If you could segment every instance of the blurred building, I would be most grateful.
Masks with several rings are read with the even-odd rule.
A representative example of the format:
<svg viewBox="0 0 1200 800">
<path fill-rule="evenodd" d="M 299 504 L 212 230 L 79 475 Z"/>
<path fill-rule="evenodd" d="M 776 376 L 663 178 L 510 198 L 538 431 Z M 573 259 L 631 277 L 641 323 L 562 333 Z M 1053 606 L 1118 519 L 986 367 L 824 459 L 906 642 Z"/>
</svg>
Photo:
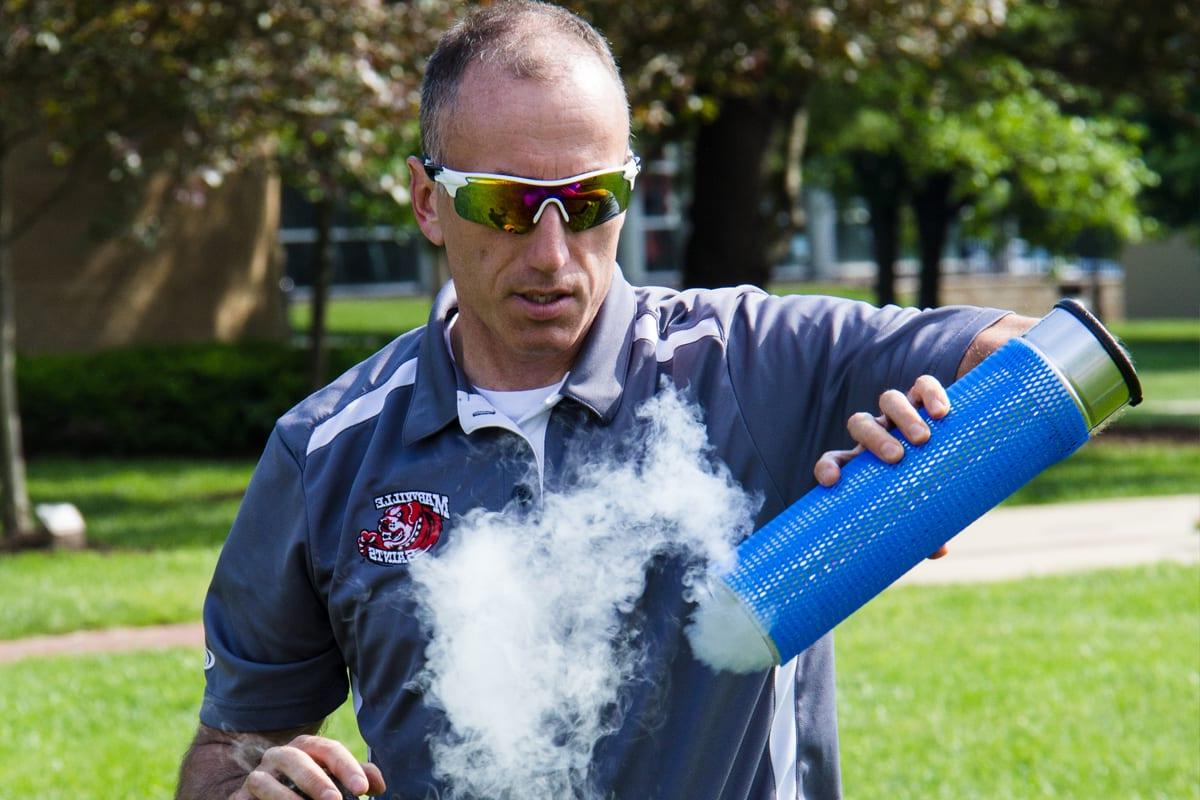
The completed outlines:
<svg viewBox="0 0 1200 800">
<path fill-rule="evenodd" d="M 1200 314 L 1200 249 L 1195 236 L 1180 232 L 1165 239 L 1153 240 L 1128 246 L 1124 249 L 1121 259 L 1126 269 L 1126 305 L 1128 315 L 1133 318 L 1175 318 L 1196 319 Z"/>
<path fill-rule="evenodd" d="M 65 191 L 11 249 L 18 348 L 24 352 L 89 351 L 124 345 L 285 338 L 288 333 L 283 299 L 278 289 L 283 267 L 276 245 L 279 215 L 278 180 L 262 173 L 236 176 L 206 197 L 202 207 L 169 203 L 167 181 L 153 178 L 141 211 L 161 210 L 161 225 L 140 228 L 138 236 L 103 237 L 95 227 L 122 206 L 122 183 L 112 181 L 99 166 L 84 162 L 73 174 L 48 163 L 41 146 L 27 145 L 11 154 L 6 166 L 5 196 L 17 221 L 69 180 Z"/>
<path fill-rule="evenodd" d="M 339 294 L 415 294 L 426 290 L 433 278 L 434 267 L 432 254 L 424 247 L 420 232 L 391 226 L 366 224 L 349 210 L 340 209 L 335 213 L 331 233 L 333 244 L 333 282 Z M 288 295 L 298 299 L 307 297 L 314 279 L 317 254 L 317 220 L 314 206 L 295 190 L 283 186 L 281 193 L 281 214 L 278 238 L 284 258 L 285 274 L 282 279 L 282 288 Z"/>
</svg>

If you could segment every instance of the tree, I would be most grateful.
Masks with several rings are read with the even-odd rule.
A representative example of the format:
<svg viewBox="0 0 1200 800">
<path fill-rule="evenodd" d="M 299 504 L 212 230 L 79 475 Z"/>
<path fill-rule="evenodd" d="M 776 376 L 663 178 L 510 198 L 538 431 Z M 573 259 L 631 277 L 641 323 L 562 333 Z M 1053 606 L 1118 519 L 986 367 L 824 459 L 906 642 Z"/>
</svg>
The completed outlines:
<svg viewBox="0 0 1200 800">
<path fill-rule="evenodd" d="M 877 267 L 875 285 L 876 302 L 881 306 L 898 302 L 895 286 L 896 266 L 900 251 L 901 214 L 911 191 L 905 163 L 898 153 L 889 149 L 878 153 L 866 149 L 851 152 L 848 158 L 854 185 L 867 204 L 871 234 L 873 257 Z"/>
<path fill-rule="evenodd" d="M 260 0 L 242 3 L 156 3 L 134 0 L 100 3 L 87 0 L 2 0 L 0 20 L 0 176 L 18 144 L 45 146 L 62 173 L 61 187 L 34 205 L 16 209 L 0 184 L 0 407 L 5 537 L 31 533 L 13 372 L 14 346 L 12 331 L 10 246 L 61 198 L 77 171 L 93 160 L 105 161 L 125 203 L 121 223 L 128 225 L 148 180 L 167 178 L 183 201 L 198 201 L 229 174 L 255 162 L 274 159 L 279 168 L 321 198 L 348 182 L 398 195 L 391 160 L 393 137 L 410 133 L 415 114 L 418 65 L 449 15 L 448 3 L 431 0 L 389 7 L 378 0 L 333 0 L 317 5 L 291 0 Z"/>
<path fill-rule="evenodd" d="M 837 87 L 838 103 L 848 103 L 849 113 L 828 119 L 820 132 L 826 154 L 899 164 L 891 169 L 906 178 L 899 188 L 914 210 L 921 268 L 919 305 L 932 307 L 938 303 L 941 258 L 950 228 L 964 210 L 972 208 L 977 218 L 991 220 L 999 213 L 1021 212 L 1023 235 L 1060 250 L 1087 229 L 1107 229 L 1120 238 L 1138 238 L 1145 222 L 1136 205 L 1137 194 L 1155 178 L 1139 157 L 1137 128 L 1110 118 L 1078 116 L 1067 112 L 1054 97 L 1071 89 L 1056 75 L 1035 73 L 1008 56 L 965 52 L 934 69 L 918 61 L 893 62 L 887 69 L 866 74 L 852 92 Z M 858 189 L 873 203 L 878 177 L 859 174 Z M 896 215 L 889 213 L 873 230 L 892 223 Z"/>
<path fill-rule="evenodd" d="M 883 4 L 869 0 L 855 0 L 826 4 L 812 0 L 730 3 L 719 0 L 693 0 L 680 4 L 599 0 L 575 0 L 570 4 L 595 21 L 611 40 L 625 73 L 637 129 L 642 135 L 692 138 L 694 189 L 683 281 L 689 285 L 724 285 L 743 282 L 763 284 L 769 279 L 768 249 L 775 196 L 794 196 L 798 191 L 799 158 L 809 92 L 816 80 L 830 75 L 851 82 L 862 69 L 896 53 L 930 57 L 977 29 L 993 27 L 1003 19 L 1004 3 L 981 0 L 907 0 Z M 767 174 L 773 162 L 778 173 L 793 176 L 784 192 L 773 191 Z"/>
<path fill-rule="evenodd" d="M 302 191 L 315 206 L 317 223 L 316 261 L 310 331 L 310 383 L 315 390 L 327 381 L 325 310 L 333 269 L 332 229 L 335 210 L 346 203 L 373 219 L 398 219 L 409 202 L 407 188 L 396 177 L 405 175 L 404 157 L 419 149 L 418 112 L 421 63 L 453 16 L 449 2 L 426 2 L 389 6 L 361 0 L 319 4 L 275 0 L 254 18 L 261 35 L 247 37 L 238 49 L 216 64 L 198 98 L 207 104 L 206 116 L 218 130 L 217 140 L 240 145 L 248 142 L 271 141 L 270 159 L 286 183 Z M 230 107 L 248 109 L 247 115 L 226 115 Z M 297 52 L 296 42 L 307 43 Z"/>
<path fill-rule="evenodd" d="M 109 159 L 116 178 L 145 178 L 146 164 L 141 153 L 129 144 L 133 141 L 150 141 L 167 130 L 186 125 L 186 108 L 181 102 L 176 79 L 183 69 L 210 63 L 230 31 L 224 19 L 212 21 L 210 38 L 198 41 L 183 34 L 201 22 L 193 7 L 166 10 L 149 3 L 109 4 L 4 0 L 0 36 L 0 172 L 4 171 L 15 148 L 27 142 L 45 143 L 54 162 L 63 168 L 59 187 L 32 205 L 25 203 L 18 209 L 0 181 L 0 325 L 4 332 L 0 345 L 0 413 L 3 431 L 0 469 L 3 473 L 4 536 L 11 541 L 34 534 L 25 482 L 15 382 L 15 333 L 12 315 L 12 281 L 11 246 L 43 215 L 50 212 L 88 158 Z"/>
<path fill-rule="evenodd" d="M 1033 69 L 1050 71 L 1067 81 L 1075 90 L 1061 100 L 1070 110 L 1087 115 L 1102 114 L 1137 123 L 1145 130 L 1141 143 L 1145 161 L 1162 179 L 1142 193 L 1139 201 L 1146 212 L 1167 227 L 1191 227 L 1200 233 L 1200 207 L 1195 190 L 1200 184 L 1200 13 L 1195 4 L 1180 0 L 1141 2 L 1137 0 L 1062 0 L 1054 4 L 1023 4 L 1015 10 L 1008 26 L 996 38 L 992 46 Z"/>
</svg>

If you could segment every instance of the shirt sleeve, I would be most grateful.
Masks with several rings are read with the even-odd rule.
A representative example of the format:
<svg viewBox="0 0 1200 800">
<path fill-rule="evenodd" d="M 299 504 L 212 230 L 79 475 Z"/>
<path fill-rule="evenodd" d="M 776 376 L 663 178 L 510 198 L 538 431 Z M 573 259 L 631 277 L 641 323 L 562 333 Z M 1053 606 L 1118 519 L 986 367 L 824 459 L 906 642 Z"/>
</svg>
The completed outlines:
<svg viewBox="0 0 1200 800">
<path fill-rule="evenodd" d="M 932 374 L 946 386 L 954 381 L 960 361 L 976 334 L 1010 312 L 958 305 L 926 310 L 888 306 L 880 309 L 866 303 L 835 298 L 800 295 L 784 297 L 747 293 L 730 320 L 727 337 L 731 378 L 745 421 L 761 458 L 782 496 L 790 503 L 816 484 L 811 472 L 817 458 L 826 450 L 847 448 L 853 443 L 845 429 L 849 416 L 858 411 L 878 412 L 878 396 L 891 387 L 906 392 L 921 374 Z"/>
<path fill-rule="evenodd" d="M 305 497 L 301 467 L 276 428 L 255 471 L 227 541 L 222 550 L 204 606 L 206 646 L 206 688 L 199 718 L 207 726 L 235 731 L 279 730 L 319 722 L 345 700 L 348 690 L 347 669 L 336 643 L 327 613 L 312 579 Z"/>
</svg>

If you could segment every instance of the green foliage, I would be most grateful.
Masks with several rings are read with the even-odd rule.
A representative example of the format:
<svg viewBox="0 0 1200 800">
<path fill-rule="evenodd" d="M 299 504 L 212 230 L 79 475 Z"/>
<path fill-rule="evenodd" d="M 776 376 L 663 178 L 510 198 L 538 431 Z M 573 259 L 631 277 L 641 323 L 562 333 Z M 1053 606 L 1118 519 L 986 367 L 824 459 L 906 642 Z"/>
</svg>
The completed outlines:
<svg viewBox="0 0 1200 800">
<path fill-rule="evenodd" d="M 1023 237 L 1060 251 L 1069 247 L 1081 233 L 1095 229 L 1109 230 L 1120 239 L 1137 240 L 1147 224 L 1136 203 L 1140 192 L 1158 180 L 1141 158 L 1139 126 L 1105 115 L 1084 116 L 1067 111 L 1057 98 L 1074 90 L 1053 73 L 1036 73 L 1013 58 L 965 50 L 934 66 L 915 60 L 902 60 L 865 72 L 852 88 L 826 84 L 817 94 L 813 134 L 823 155 L 837 162 L 861 151 L 898 157 L 911 187 L 943 173 L 954 176 L 953 203 L 967 209 L 973 233 L 982 236 L 995 229 L 999 220 L 1018 211 Z M 853 190 L 851 175 L 842 167 L 837 181 Z"/>
<path fill-rule="evenodd" d="M 295 0 L 274 0 L 261 4 L 253 15 L 254 30 L 205 77 L 205 91 L 198 94 L 207 121 L 218 133 L 218 140 L 239 144 L 264 140 L 272 142 L 271 157 L 288 183 L 304 191 L 311 200 L 349 198 L 354 205 L 371 216 L 402 220 L 401 207 L 408 205 L 404 157 L 419 149 L 417 120 L 421 65 L 451 16 L 452 4 L 445 2 L 386 4 L 364 0 L 344 0 L 316 5 Z M 249 109 L 245 116 L 228 114 L 231 107 Z"/>
<path fill-rule="evenodd" d="M 1164 565 L 981 586 L 900 588 L 887 591 L 838 628 L 839 711 L 844 777 L 848 796 L 911 798 L 1192 798 L 1200 781 L 1200 727 L 1196 714 L 1200 688 L 1200 573 L 1195 566 Z"/>
<path fill-rule="evenodd" d="M 1099 111 L 1138 123 L 1146 131 L 1140 143 L 1147 165 L 1162 178 L 1139 198 L 1144 211 L 1166 226 L 1200 228 L 1200 204 L 1197 200 L 1197 188 L 1200 184 L 1200 8 L 1186 0 L 1168 0 L 1150 4 L 1134 0 L 1071 0 L 1055 3 L 1015 3 L 1009 22 L 997 36 L 999 48 L 1033 69 L 1045 69 L 1061 75 L 1077 89 L 1062 99 L 1079 113 L 1090 114 Z"/>
<path fill-rule="evenodd" d="M 731 3 L 720 0 L 690 0 L 686 3 L 631 3 L 624 0 L 575 0 L 566 4 L 594 22 L 607 35 L 622 66 L 633 108 L 635 127 L 651 135 L 715 117 L 724 99 L 735 97 L 763 98 L 789 115 L 818 75 L 834 76 L 837 80 L 853 80 L 861 69 L 902 52 L 914 57 L 931 58 L 978 30 L 992 28 L 1003 21 L 1003 5 L 978 0 L 916 0 L 912 2 L 881 4 L 872 0 L 852 0 L 830 3 L 819 0 Z"/>
<path fill-rule="evenodd" d="M 27 356 L 18 363 L 18 387 L 23 400 L 23 431 L 28 452 L 117 455 L 154 453 L 220 456 L 259 453 L 277 417 L 308 394 L 305 353 L 287 346 L 264 343 L 251 345 L 202 345 L 121 349 L 99 353 Z M 342 371 L 369 354 L 362 348 L 341 348 L 333 354 L 334 370 Z"/>
<path fill-rule="evenodd" d="M 176 179 L 180 198 L 196 202 L 228 174 L 264 157 L 274 160 L 289 178 L 311 193 L 324 194 L 349 186 L 394 202 L 407 200 L 407 193 L 396 181 L 399 157 L 414 140 L 420 64 L 452 13 L 449 2 L 385 4 L 368 0 L 335 0 L 317 5 L 296 0 L 257 0 L 241 3 L 155 3 L 133 0 L 101 4 L 71 0 L 4 0 L 0 39 L 0 160 L 19 141 L 33 137 L 47 141 L 52 161 L 65 167 L 82 158 L 102 158 L 111 165 L 110 179 L 127 184 L 120 194 L 134 207 L 141 181 L 164 171 Z M 15 234 L 28 227 L 28 220 L 15 219 Z"/>
</svg>

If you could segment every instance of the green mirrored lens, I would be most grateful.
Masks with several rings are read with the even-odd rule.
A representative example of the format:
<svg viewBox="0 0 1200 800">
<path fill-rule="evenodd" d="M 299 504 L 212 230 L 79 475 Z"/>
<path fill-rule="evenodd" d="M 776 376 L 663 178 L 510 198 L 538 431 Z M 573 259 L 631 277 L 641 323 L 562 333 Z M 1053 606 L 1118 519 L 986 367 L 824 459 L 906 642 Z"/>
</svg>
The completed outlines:
<svg viewBox="0 0 1200 800">
<path fill-rule="evenodd" d="M 576 233 L 598 226 L 622 213 L 629 203 L 630 185 L 621 172 L 612 172 L 572 183 L 550 186 L 539 186 L 501 179 L 469 177 L 467 185 L 459 188 L 455 196 L 455 209 L 463 218 L 503 231 L 520 234 L 529 232 L 534 226 L 534 218 L 547 201 L 553 199 L 561 203 L 568 216 L 567 227 Z"/>
<path fill-rule="evenodd" d="M 480 178 L 469 178 L 467 185 L 459 188 L 455 197 L 455 209 L 463 218 L 503 231 L 522 234 L 532 229 L 536 207 L 530 210 L 522 197 L 529 187 L 510 181 Z"/>
<path fill-rule="evenodd" d="M 563 203 L 569 216 L 568 227 L 573 231 L 578 232 L 595 227 L 614 218 L 624 211 L 628 204 L 630 193 L 629 183 L 621 173 L 610 173 L 585 180 L 568 189 L 564 190 L 557 195 Z"/>
</svg>

